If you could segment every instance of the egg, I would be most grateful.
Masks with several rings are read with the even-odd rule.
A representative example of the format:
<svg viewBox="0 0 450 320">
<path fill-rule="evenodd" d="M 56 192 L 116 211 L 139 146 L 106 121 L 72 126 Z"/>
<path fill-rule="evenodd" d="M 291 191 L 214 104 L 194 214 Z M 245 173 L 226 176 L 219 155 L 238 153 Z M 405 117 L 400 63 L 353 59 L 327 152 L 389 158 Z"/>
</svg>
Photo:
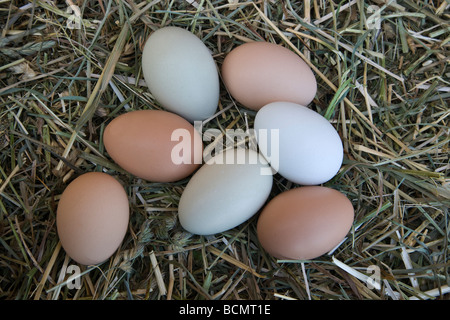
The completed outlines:
<svg viewBox="0 0 450 320">
<path fill-rule="evenodd" d="M 341 167 L 343 159 L 343 145 L 339 135 L 331 123 L 320 114 L 304 106 L 290 102 L 274 102 L 266 105 L 257 112 L 254 122 L 254 129 L 260 152 L 264 155 L 279 174 L 292 182 L 304 185 L 315 185 L 325 183 L 335 176 Z"/>
<path fill-rule="evenodd" d="M 269 103 L 279 101 L 288 101 L 304 105 L 308 105 L 314 98 L 317 90 L 317 85 L 315 76 L 311 69 L 302 58 L 292 51 L 283 46 L 268 42 L 259 41 L 242 44 L 230 51 L 226 56 L 222 64 L 221 71 L 223 81 L 228 91 L 232 97 L 248 109 L 257 110 Z"/>
<path fill-rule="evenodd" d="M 122 242 L 127 230 L 130 215 L 128 198 L 124 188 L 116 179 L 106 173 L 98 172 L 90 172 L 81 175 L 72 181 L 65 189 L 60 198 L 57 209 L 56 220 L 57 232 L 62 246 L 66 253 L 75 261 L 84 265 L 94 265 L 103 262 L 112 256 Z"/>
<path fill-rule="evenodd" d="M 354 220 L 354 210 L 351 202 L 343 193 L 331 188 L 320 186 L 306 186 L 292 189 L 283 192 L 274 197 L 264 208 L 257 220 L 257 236 L 260 243 L 267 252 L 278 259 L 308 260 L 317 258 L 324 254 L 329 252 L 342 242 L 350 230 Z"/>
<path fill-rule="evenodd" d="M 201 121 L 213 115 L 217 109 L 219 97 L 219 80 L 217 68 L 211 53 L 204 43 L 194 34 L 180 27 L 164 27 L 153 32 L 146 41 L 142 54 L 142 69 L 144 78 L 150 92 L 165 109 L 180 115 L 192 123 L 197 120 Z"/>
<path fill-rule="evenodd" d="M 200 134 L 187 120 L 176 114 L 168 111 L 150 109 L 152 110 L 134 110 L 120 115 L 112 120 L 105 128 L 103 138 L 105 148 L 111 158 L 123 169 L 135 176 L 153 182 L 174 182 L 185 178 L 192 174 L 202 163 L 203 142 Z"/>
<path fill-rule="evenodd" d="M 181 226 L 190 233 L 202 235 L 209 235 L 226 231 L 239 225 L 252 217 L 263 206 L 271 191 L 274 176 L 267 174 L 268 165 L 264 158 L 254 150 L 241 148 L 226 150 L 213 157 L 198 170 L 189 181 L 184 190 L 179 201 L 178 214 Z"/>
</svg>

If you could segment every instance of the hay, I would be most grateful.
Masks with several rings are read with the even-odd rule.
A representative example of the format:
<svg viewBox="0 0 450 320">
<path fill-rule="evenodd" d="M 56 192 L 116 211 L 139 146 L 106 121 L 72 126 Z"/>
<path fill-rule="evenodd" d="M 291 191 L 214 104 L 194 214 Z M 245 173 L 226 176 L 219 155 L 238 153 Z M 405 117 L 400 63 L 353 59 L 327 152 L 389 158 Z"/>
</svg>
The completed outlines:
<svg viewBox="0 0 450 320">
<path fill-rule="evenodd" d="M 0 1 L 0 18 L 3 28 L 0 38 L 0 299 L 256 299 L 343 300 L 366 299 L 449 299 L 449 126 L 449 6 L 447 1 L 369 1 L 355 0 L 341 3 L 321 0 L 305 1 L 111 1 L 73 1 L 83 15 L 81 23 L 62 1 Z M 282 44 L 307 60 L 317 77 L 319 90 L 311 108 L 326 116 L 339 132 L 344 143 L 345 160 L 338 176 L 325 184 L 346 194 L 355 206 L 356 218 L 350 234 L 332 253 L 311 261 L 278 261 L 264 252 L 258 243 L 255 232 L 256 217 L 234 229 L 211 237 L 194 236 L 185 232 L 177 221 L 177 204 L 187 180 L 166 184 L 143 181 L 124 172 L 106 154 L 101 140 L 104 127 L 114 117 L 128 110 L 161 108 L 145 87 L 140 66 L 143 43 L 152 31 L 167 25 L 184 27 L 199 36 L 212 52 L 219 67 L 230 49 L 246 41 L 262 40 Z M 59 196 L 70 181 L 78 175 L 89 171 L 105 171 L 121 180 L 129 195 L 132 215 L 127 236 L 117 253 L 106 262 L 96 267 L 80 267 L 79 288 L 70 288 L 75 281 L 68 270 L 72 263 L 59 244 L 55 226 L 55 214 Z M 204 124 L 204 128 L 243 129 L 251 125 L 255 114 L 236 104 L 222 86 L 219 113 Z M 275 176 L 273 195 L 296 186 L 279 176 Z M 381 9 L 380 20 L 372 20 L 375 6 Z M 79 30 L 67 27 L 79 24 Z"/>
</svg>

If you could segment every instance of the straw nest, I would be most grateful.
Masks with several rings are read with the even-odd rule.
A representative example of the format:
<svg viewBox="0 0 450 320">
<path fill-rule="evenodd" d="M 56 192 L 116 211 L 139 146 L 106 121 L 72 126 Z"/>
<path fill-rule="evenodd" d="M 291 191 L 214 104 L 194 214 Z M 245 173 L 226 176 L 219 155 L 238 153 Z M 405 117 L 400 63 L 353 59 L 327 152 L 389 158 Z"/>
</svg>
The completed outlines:
<svg viewBox="0 0 450 320">
<path fill-rule="evenodd" d="M 284 299 L 343 300 L 366 299 L 448 299 L 450 277 L 449 230 L 449 100 L 450 92 L 448 51 L 450 46 L 449 5 L 445 0 L 427 1 L 268 1 L 160 1 L 110 0 L 34 1 L 0 1 L 1 34 L 0 39 L 0 299 Z M 161 108 L 145 87 L 140 64 L 143 44 L 152 31 L 167 25 L 183 27 L 196 34 L 210 48 L 219 68 L 228 51 L 245 42 L 259 40 L 281 44 L 304 58 L 315 72 L 319 90 L 310 107 L 329 118 L 344 142 L 345 160 L 337 176 L 325 184 L 342 192 L 352 201 L 355 209 L 355 223 L 347 238 L 331 253 L 310 261 L 280 261 L 266 254 L 257 241 L 255 230 L 256 217 L 229 231 L 209 237 L 187 234 L 177 221 L 177 203 L 188 180 L 165 184 L 140 180 L 124 172 L 109 158 L 102 144 L 102 133 L 106 124 L 116 116 L 130 110 Z M 55 213 L 60 195 L 69 182 L 81 173 L 103 170 L 123 182 L 129 196 L 132 213 L 128 231 L 121 247 L 111 259 L 98 266 L 80 267 L 79 287 L 71 288 L 75 280 L 68 278 L 74 264 L 60 246 L 55 225 Z M 204 124 L 205 128 L 244 129 L 251 125 L 255 114 L 234 102 L 223 87 L 218 115 Z M 272 197 L 282 191 L 297 186 L 275 175 Z M 75 20 L 77 7 L 83 20 Z"/>
</svg>

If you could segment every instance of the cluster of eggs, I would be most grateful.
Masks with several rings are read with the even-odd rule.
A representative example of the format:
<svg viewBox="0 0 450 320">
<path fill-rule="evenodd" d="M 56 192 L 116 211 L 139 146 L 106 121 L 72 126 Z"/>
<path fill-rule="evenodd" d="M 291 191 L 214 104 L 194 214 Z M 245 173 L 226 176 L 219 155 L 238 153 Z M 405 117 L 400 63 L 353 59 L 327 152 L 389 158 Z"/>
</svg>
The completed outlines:
<svg viewBox="0 0 450 320">
<path fill-rule="evenodd" d="M 343 156 L 342 144 L 338 134 L 329 121 L 316 112 L 306 107 L 315 97 L 317 86 L 313 72 L 300 57 L 285 47 L 267 42 L 246 43 L 235 48 L 224 58 L 221 71 L 223 82 L 230 95 L 244 107 L 256 111 L 254 129 L 257 148 L 233 147 L 220 150 L 206 161 L 204 143 L 206 139 L 193 123 L 206 120 L 216 113 L 219 101 L 220 83 L 215 61 L 205 44 L 191 32 L 177 27 L 164 27 L 152 33 L 145 44 L 142 56 L 142 69 L 149 91 L 164 109 L 134 110 L 118 116 L 107 125 L 103 134 L 103 143 L 108 154 L 120 167 L 137 177 L 154 182 L 173 182 L 190 177 L 179 201 L 178 215 L 181 226 L 188 232 L 201 235 L 209 235 L 227 231 L 248 220 L 258 212 L 257 235 L 261 245 L 269 254 L 282 259 L 313 259 L 331 250 L 345 238 L 353 223 L 354 213 L 351 202 L 339 191 L 319 185 L 334 177 L 341 167 Z M 109 258 L 119 247 L 126 233 L 130 214 L 127 195 L 122 185 L 110 175 L 100 172 L 92 172 L 81 175 L 69 184 L 59 199 L 57 215 L 57 227 L 62 246 L 70 257 L 81 264 L 97 264 Z M 269 201 L 275 173 L 302 186 L 280 193 Z"/>
</svg>

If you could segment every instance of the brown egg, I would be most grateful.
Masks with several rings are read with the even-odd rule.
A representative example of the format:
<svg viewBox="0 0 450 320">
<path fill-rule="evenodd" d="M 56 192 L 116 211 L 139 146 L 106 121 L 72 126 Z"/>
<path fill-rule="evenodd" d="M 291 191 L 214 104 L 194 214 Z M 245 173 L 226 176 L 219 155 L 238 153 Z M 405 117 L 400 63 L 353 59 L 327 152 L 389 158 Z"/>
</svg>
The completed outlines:
<svg viewBox="0 0 450 320">
<path fill-rule="evenodd" d="M 97 172 L 89 172 L 78 177 L 69 184 L 62 194 L 58 204 L 56 219 L 57 231 L 63 248 L 70 257 L 77 262 L 84 265 L 95 265 L 107 260 L 119 247 L 126 233 L 129 220 L 129 204 L 127 195 L 121 184 L 111 176 L 105 173 Z"/>
<path fill-rule="evenodd" d="M 203 148 L 202 140 L 200 135 L 189 122 L 180 116 L 171 112 L 158 110 L 140 110 L 129 112 L 119 116 L 110 122 L 105 129 L 103 139 L 106 150 L 112 159 L 126 171 L 138 177 L 154 182 L 171 182 L 183 179 L 195 171 L 201 163 Z"/>
<path fill-rule="evenodd" d="M 258 110 L 268 103 L 281 101 L 291 102 L 306 106 L 312 101 L 315 96 L 317 89 L 317 85 L 315 77 L 311 69 L 302 58 L 292 51 L 280 45 L 266 42 L 250 42 L 237 47 L 227 54 L 221 68 L 223 81 L 231 95 L 244 106 L 250 109 Z"/>
<path fill-rule="evenodd" d="M 285 191 L 274 198 L 264 207 L 258 219 L 257 226 L 258 239 L 265 250 L 274 257 L 281 259 L 308 260 L 316 258 L 328 252 L 337 246 L 347 235 L 352 225 L 354 218 L 354 209 L 349 199 L 339 191 L 327 187 L 317 186 L 305 186 Z"/>
</svg>

